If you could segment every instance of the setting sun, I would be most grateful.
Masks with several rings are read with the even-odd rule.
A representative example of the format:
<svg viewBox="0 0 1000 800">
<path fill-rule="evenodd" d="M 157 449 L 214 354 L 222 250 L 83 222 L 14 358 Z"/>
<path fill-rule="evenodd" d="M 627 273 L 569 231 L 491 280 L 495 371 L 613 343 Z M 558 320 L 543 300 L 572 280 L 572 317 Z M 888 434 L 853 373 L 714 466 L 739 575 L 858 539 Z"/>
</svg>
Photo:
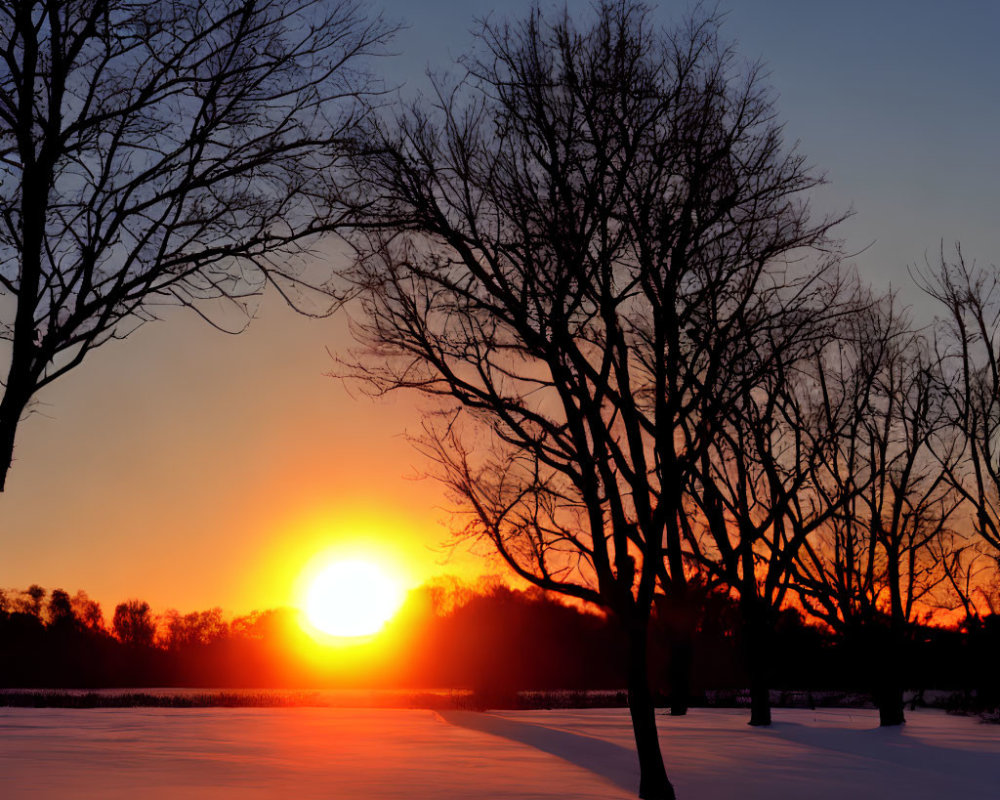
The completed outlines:
<svg viewBox="0 0 1000 800">
<path fill-rule="evenodd" d="M 310 624 L 323 633 L 338 637 L 354 637 L 367 636 L 377 633 L 399 608 L 403 599 L 403 591 L 400 584 L 379 567 L 371 562 L 358 560 L 344 560 L 332 564 L 324 569 L 312 581 L 305 600 L 305 611 Z"/>
</svg>

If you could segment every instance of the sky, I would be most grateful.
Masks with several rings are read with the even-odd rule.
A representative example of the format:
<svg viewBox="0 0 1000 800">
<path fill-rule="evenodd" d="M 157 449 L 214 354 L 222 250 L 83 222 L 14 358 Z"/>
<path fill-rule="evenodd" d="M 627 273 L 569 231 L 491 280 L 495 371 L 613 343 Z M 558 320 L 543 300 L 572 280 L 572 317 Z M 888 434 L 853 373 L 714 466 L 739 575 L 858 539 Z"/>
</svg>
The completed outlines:
<svg viewBox="0 0 1000 800">
<path fill-rule="evenodd" d="M 406 395 L 377 401 L 329 376 L 335 354 L 352 346 L 346 315 L 318 321 L 296 316 L 275 297 L 266 297 L 250 330 L 236 337 L 218 333 L 187 312 L 177 311 L 90 355 L 82 366 L 52 385 L 19 431 L 14 465 L 0 503 L 0 587 L 84 589 L 110 612 L 119 600 L 141 597 L 159 611 L 174 607 L 184 612 L 219 606 L 234 614 L 299 602 L 307 576 L 332 557 L 372 557 L 411 587 L 443 572 L 469 576 L 503 569 L 481 553 L 442 548 L 454 520 L 439 487 L 420 476 L 425 467 L 402 434 L 419 429 L 420 409 Z M 735 40 L 743 58 L 766 61 L 788 137 L 829 180 L 813 199 L 817 213 L 855 212 L 838 231 L 860 272 L 879 287 L 895 287 L 921 321 L 933 313 L 909 279 L 908 268 L 961 240 L 967 258 L 1000 263 L 1000 154 L 995 139 L 1000 126 L 1000 60 L 995 41 L 1000 29 L 1000 5 L 990 0 L 805 3 L 800 0 L 728 0 L 723 35 Z M 392 45 L 396 54 L 375 65 L 389 80 L 412 93 L 424 86 L 424 68 L 443 69 L 467 48 L 476 17 L 519 17 L 530 5 L 523 0 L 496 5 L 479 0 L 385 0 L 385 16 L 407 25 Z M 666 24 L 689 4 L 664 3 L 653 13 Z M 570 13 L 586 14 L 590 3 L 570 1 Z"/>
</svg>

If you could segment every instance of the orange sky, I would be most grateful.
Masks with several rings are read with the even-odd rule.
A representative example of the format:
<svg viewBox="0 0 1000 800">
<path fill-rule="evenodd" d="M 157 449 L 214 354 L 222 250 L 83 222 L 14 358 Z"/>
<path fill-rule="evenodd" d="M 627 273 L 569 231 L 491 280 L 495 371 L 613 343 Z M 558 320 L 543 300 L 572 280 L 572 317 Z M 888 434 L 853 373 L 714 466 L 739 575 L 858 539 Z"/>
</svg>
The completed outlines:
<svg viewBox="0 0 1000 800">
<path fill-rule="evenodd" d="M 237 337 L 214 332 L 189 313 L 179 311 L 91 354 L 84 365 L 52 385 L 35 414 L 22 423 L 7 491 L 0 496 L 0 527 L 3 546 L 0 587 L 23 588 L 34 581 L 48 588 L 83 589 L 101 602 L 108 617 L 115 603 L 132 596 L 146 600 L 157 610 L 173 607 L 185 611 L 221 606 L 233 614 L 295 602 L 302 573 L 318 555 L 371 555 L 413 586 L 442 571 L 469 576 L 489 567 L 470 555 L 448 557 L 438 547 L 447 536 L 446 500 L 433 480 L 413 480 L 421 460 L 400 434 L 420 421 L 411 396 L 376 402 L 324 374 L 333 368 L 330 351 L 351 345 L 345 317 L 309 321 L 269 296 L 250 329 Z"/>
</svg>

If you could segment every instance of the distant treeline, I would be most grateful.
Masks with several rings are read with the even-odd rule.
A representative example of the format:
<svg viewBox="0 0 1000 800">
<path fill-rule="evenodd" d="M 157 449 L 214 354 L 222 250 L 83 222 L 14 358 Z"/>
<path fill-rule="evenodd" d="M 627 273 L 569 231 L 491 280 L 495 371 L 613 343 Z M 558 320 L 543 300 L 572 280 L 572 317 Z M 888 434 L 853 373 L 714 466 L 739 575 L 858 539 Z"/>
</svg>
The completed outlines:
<svg viewBox="0 0 1000 800">
<path fill-rule="evenodd" d="M 70 688 L 133 687 L 301 688 L 470 689 L 486 702 L 500 703 L 517 691 L 619 689 L 625 685 L 622 632 L 604 615 L 564 604 L 536 590 L 518 590 L 492 579 L 473 586 L 447 579 L 413 591 L 401 612 L 377 638 L 346 646 L 318 646 L 302 630 L 297 612 L 285 608 L 226 620 L 219 609 L 181 615 L 174 610 L 155 616 L 147 603 L 135 599 L 118 604 L 108 625 L 98 604 L 82 592 L 46 591 L 39 586 L 0 595 L 0 685 L 7 688 L 29 687 Z M 992 615 L 963 630 L 918 625 L 906 648 L 904 685 L 913 689 L 946 689 L 964 692 L 975 705 L 996 704 L 1000 685 L 1000 616 Z M 796 609 L 781 613 L 773 640 L 775 689 L 842 690 L 866 691 L 871 659 L 878 649 L 878 628 L 848 638 L 807 623 Z M 737 690 L 747 686 L 741 616 L 734 600 L 721 592 L 702 590 L 693 648 L 693 693 L 695 700 L 709 690 Z M 652 627 L 650 663 L 653 688 L 663 699 L 671 695 L 669 655 L 673 633 L 684 623 L 659 608 Z"/>
</svg>

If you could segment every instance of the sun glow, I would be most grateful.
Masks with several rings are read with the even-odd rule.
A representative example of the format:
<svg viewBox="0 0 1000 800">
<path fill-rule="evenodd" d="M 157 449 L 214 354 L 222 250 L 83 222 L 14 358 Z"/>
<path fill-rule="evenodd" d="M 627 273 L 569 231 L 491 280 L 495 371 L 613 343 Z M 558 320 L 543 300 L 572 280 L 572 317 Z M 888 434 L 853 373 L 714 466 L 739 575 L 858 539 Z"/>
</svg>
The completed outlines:
<svg viewBox="0 0 1000 800">
<path fill-rule="evenodd" d="M 309 623 L 322 633 L 336 637 L 361 637 L 376 634 L 398 610 L 402 604 L 404 593 L 400 583 L 375 564 L 365 560 L 341 560 L 328 566 L 317 574 L 312 580 L 305 599 L 305 610 Z"/>
</svg>

